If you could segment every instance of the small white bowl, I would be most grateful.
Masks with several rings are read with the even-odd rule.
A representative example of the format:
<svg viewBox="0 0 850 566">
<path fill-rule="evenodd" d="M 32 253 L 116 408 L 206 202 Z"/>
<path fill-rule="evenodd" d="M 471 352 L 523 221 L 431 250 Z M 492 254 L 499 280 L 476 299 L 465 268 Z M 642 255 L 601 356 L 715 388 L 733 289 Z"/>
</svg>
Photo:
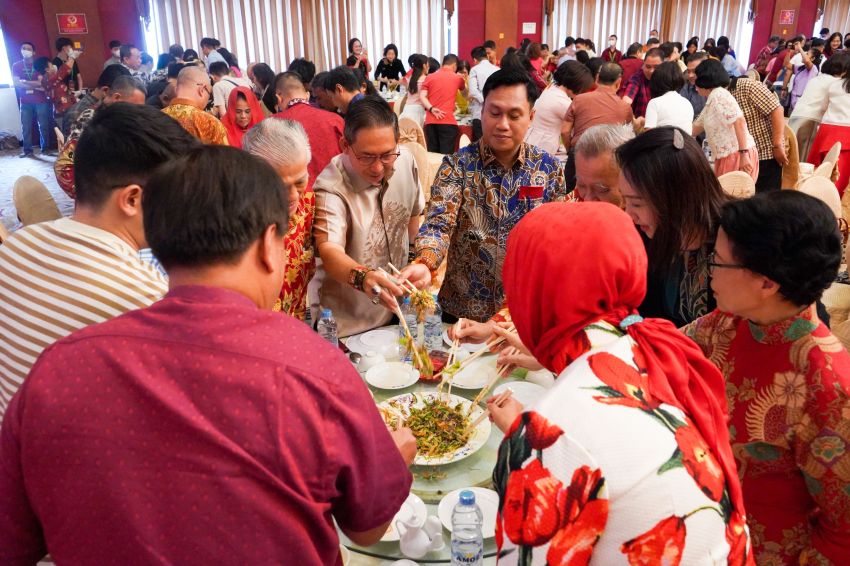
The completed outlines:
<svg viewBox="0 0 850 566">
<path fill-rule="evenodd" d="M 384 356 L 380 353 L 373 351 L 367 351 L 365 355 L 363 355 L 358 365 L 359 371 L 364 372 L 386 361 Z"/>
</svg>

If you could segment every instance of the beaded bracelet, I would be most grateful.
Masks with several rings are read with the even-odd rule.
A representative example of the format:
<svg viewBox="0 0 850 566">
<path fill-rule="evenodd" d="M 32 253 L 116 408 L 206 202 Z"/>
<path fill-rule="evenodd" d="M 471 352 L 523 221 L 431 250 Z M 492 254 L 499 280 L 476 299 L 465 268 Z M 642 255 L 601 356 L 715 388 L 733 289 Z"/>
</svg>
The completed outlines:
<svg viewBox="0 0 850 566">
<path fill-rule="evenodd" d="M 349 274 L 348 281 L 349 285 L 355 289 L 360 291 L 364 291 L 364 283 L 366 276 L 370 272 L 375 270 L 362 265 L 352 268 Z"/>
</svg>

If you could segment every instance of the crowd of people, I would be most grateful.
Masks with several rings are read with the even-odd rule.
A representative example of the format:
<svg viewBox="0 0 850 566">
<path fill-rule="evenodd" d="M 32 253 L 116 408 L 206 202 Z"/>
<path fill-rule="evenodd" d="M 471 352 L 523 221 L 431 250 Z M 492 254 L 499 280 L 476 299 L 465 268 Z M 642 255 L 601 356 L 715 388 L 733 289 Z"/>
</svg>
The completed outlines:
<svg viewBox="0 0 850 566">
<path fill-rule="evenodd" d="M 0 245 L 0 418 L 0 563 L 33 564 L 49 552 L 57 563 L 191 563 L 231 556 L 241 562 L 339 564 L 336 524 L 357 545 L 377 543 L 409 493 L 416 440 L 409 428 L 386 426 L 357 371 L 341 352 L 310 330 L 320 309 L 331 309 L 341 338 L 391 324 L 409 288 L 435 289 L 451 338 L 473 342 L 505 340 L 498 364 L 550 370 L 556 383 L 535 406 L 487 401 L 492 421 L 505 435 L 492 477 L 500 499 L 496 544 L 515 543 L 505 563 L 616 563 L 843 564 L 850 555 L 850 354 L 832 332 L 820 297 L 840 276 L 845 239 L 831 205 L 782 182 L 792 152 L 816 164 L 840 140 L 835 193 L 842 195 L 850 180 L 850 33 L 770 40 L 747 67 L 725 37 L 662 42 L 655 29 L 648 40 L 620 49 L 614 34 L 598 56 L 592 39 L 568 37 L 558 51 L 528 40 L 499 57 L 494 40 L 471 49 L 469 65 L 457 56 L 409 55 L 407 69 L 395 44 L 387 45 L 374 68 L 359 38 L 352 38 L 345 63 L 322 72 L 301 57 L 278 73 L 262 61 L 245 66 L 214 37 L 201 40 L 199 53 L 175 44 L 155 62 L 134 46 L 115 41 L 94 87 L 78 100 L 83 84 L 72 43 L 60 37 L 53 62 L 24 42 L 14 72 L 24 133 L 22 158 L 33 154 L 32 126 L 37 123 L 42 153 L 49 153 L 52 123 L 66 134 L 54 166 L 59 185 L 75 202 L 74 216 L 22 227 Z M 419 124 L 427 151 L 444 155 L 433 179 L 417 158 L 426 148 L 400 138 L 402 117 Z M 718 177 L 737 170 L 753 179 L 755 196 L 727 195 Z M 458 110 L 471 114 L 473 143 L 459 148 Z M 381 90 L 404 90 L 403 108 L 390 107 Z"/>
</svg>

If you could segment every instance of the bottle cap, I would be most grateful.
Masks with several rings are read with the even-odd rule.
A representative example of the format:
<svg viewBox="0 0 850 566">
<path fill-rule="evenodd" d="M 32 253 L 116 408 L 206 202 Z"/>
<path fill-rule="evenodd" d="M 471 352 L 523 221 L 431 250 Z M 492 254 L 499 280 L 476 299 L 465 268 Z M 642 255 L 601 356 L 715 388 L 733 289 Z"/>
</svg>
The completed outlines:
<svg viewBox="0 0 850 566">
<path fill-rule="evenodd" d="M 409 296 L 405 296 L 403 299 L 403 304 L 408 305 L 410 304 L 410 298 Z"/>
<path fill-rule="evenodd" d="M 462 490 L 459 495 L 459 500 L 462 505 L 475 505 L 475 492 L 468 490 Z"/>
<path fill-rule="evenodd" d="M 328 318 L 332 317 L 332 310 L 328 308 L 323 308 L 321 315 L 322 318 Z"/>
</svg>

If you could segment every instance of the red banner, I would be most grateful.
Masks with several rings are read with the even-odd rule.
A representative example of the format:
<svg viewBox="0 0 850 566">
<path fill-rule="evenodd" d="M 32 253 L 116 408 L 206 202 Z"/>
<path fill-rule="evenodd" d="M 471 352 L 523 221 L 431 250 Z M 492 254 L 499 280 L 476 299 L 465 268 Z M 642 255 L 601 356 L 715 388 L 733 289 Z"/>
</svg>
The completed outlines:
<svg viewBox="0 0 850 566">
<path fill-rule="evenodd" d="M 86 34 L 88 33 L 85 13 L 81 13 L 69 14 L 57 14 L 57 19 L 59 31 L 60 34 Z"/>
<path fill-rule="evenodd" d="M 793 25 L 795 18 L 795 10 L 780 10 L 779 25 Z"/>
</svg>

